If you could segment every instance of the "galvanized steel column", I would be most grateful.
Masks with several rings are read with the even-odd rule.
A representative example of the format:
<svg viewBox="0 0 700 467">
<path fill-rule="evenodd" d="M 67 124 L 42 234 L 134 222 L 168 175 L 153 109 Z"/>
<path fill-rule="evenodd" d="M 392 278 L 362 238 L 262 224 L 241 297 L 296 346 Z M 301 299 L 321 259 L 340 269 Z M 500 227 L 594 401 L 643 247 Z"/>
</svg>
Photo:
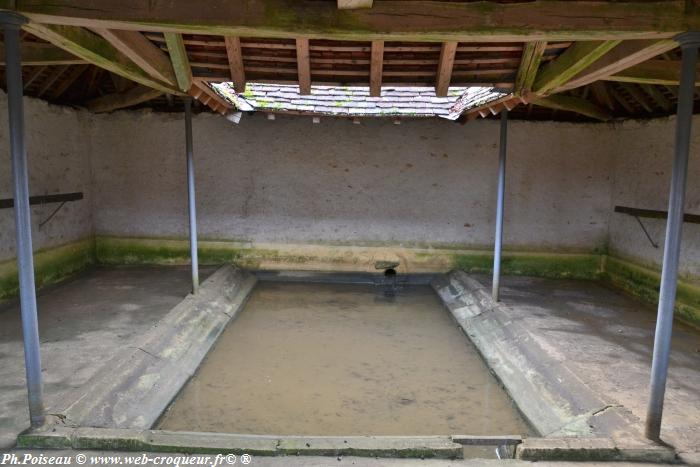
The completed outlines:
<svg viewBox="0 0 700 467">
<path fill-rule="evenodd" d="M 191 266 L 192 284 L 192 293 L 197 293 L 199 285 L 198 266 L 197 235 L 196 212 L 195 185 L 195 180 L 193 154 L 191 102 L 191 99 L 185 98 L 185 105 L 186 146 L 188 198 L 189 216 Z"/>
<path fill-rule="evenodd" d="M 664 399 L 669 360 L 681 243 L 681 234 L 684 212 L 685 191 L 694 100 L 694 92 L 700 33 L 695 32 L 681 34 L 676 38 L 682 49 L 682 69 L 678 100 L 674 157 L 671 182 L 661 282 L 651 375 L 650 392 L 646 423 L 646 436 L 651 439 L 659 439 L 661 426 Z"/>
<path fill-rule="evenodd" d="M 500 274 L 503 228 L 504 200 L 506 163 L 507 143 L 508 110 L 504 108 L 501 113 L 500 130 L 499 160 L 498 175 L 496 226 L 495 236 L 494 257 L 492 291 L 492 296 L 495 301 L 499 301 L 500 281 Z"/>
<path fill-rule="evenodd" d="M 31 216 L 29 200 L 28 175 L 24 130 L 23 91 L 19 34 L 21 26 L 26 23 L 26 18 L 13 12 L 3 11 L 0 15 L 0 22 L 4 30 L 4 37 L 9 123 L 10 146 L 12 165 L 17 256 L 21 314 L 30 421 L 32 427 L 40 426 L 44 421 L 43 391 L 34 272 L 31 230 Z"/>
</svg>

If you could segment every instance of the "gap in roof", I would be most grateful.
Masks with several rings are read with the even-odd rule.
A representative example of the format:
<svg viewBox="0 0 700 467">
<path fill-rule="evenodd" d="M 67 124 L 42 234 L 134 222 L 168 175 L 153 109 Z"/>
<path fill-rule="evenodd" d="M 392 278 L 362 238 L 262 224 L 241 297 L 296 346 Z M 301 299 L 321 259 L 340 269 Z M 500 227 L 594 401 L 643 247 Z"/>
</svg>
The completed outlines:
<svg viewBox="0 0 700 467">
<path fill-rule="evenodd" d="M 446 97 L 436 97 L 434 87 L 382 87 L 382 97 L 371 97 L 367 86 L 331 86 L 315 85 L 311 87 L 311 94 L 305 95 L 299 94 L 299 85 L 287 84 L 247 83 L 245 92 L 237 93 L 232 82 L 211 83 L 216 91 L 241 111 L 257 111 L 317 115 L 355 117 L 402 117 L 415 118 L 438 117 L 455 120 L 466 110 L 483 105 L 505 96 L 509 92 L 489 87 L 450 87 Z"/>
</svg>

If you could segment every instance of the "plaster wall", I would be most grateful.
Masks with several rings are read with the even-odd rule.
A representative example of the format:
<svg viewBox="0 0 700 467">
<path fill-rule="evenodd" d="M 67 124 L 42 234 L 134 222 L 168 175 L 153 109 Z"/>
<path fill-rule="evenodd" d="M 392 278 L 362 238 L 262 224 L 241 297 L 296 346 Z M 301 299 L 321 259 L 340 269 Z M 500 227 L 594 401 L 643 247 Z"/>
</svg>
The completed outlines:
<svg viewBox="0 0 700 467">
<path fill-rule="evenodd" d="M 610 252 L 614 255 L 652 266 L 661 267 L 665 235 L 666 219 L 640 218 L 658 249 L 653 246 L 634 217 L 612 212 L 615 205 L 667 211 L 668 204 L 675 132 L 675 117 L 642 122 L 626 122 L 615 129 L 617 137 L 610 141 L 614 148 L 613 181 L 609 244 Z M 687 213 L 700 214 L 700 117 L 694 117 L 685 206 Z M 684 276 L 700 277 L 700 224 L 684 223 L 680 269 Z"/>
<path fill-rule="evenodd" d="M 82 191 L 85 195 L 83 200 L 66 203 L 49 221 L 42 225 L 59 204 L 34 205 L 31 210 L 34 251 L 50 248 L 84 239 L 92 235 L 92 212 L 89 132 L 89 122 L 86 118 L 86 113 L 63 107 L 54 106 L 37 99 L 25 98 L 24 102 L 26 139 L 30 195 L 43 195 Z M 13 198 L 13 190 L 9 149 L 9 136 L 6 94 L 0 90 L 0 198 Z M 0 209 L 0 262 L 15 257 L 15 226 L 13 209 Z"/>
<path fill-rule="evenodd" d="M 389 121 L 364 121 L 359 126 L 345 120 L 324 119 L 316 125 L 308 118 L 280 117 L 270 122 L 261 115 L 245 116 L 237 126 L 216 115 L 203 114 L 193 118 L 199 233 L 203 239 L 267 242 L 448 245 L 475 248 L 491 246 L 493 234 L 497 161 L 498 121 L 478 121 L 464 126 L 441 120 L 407 121 L 398 126 Z M 505 243 L 511 249 L 590 251 L 606 245 L 614 152 L 600 135 L 607 126 L 514 122 L 510 124 Z M 181 115 L 122 112 L 95 117 L 92 136 L 95 201 L 94 223 L 97 235 L 185 238 L 187 234 L 187 212 L 183 123 Z"/>
</svg>

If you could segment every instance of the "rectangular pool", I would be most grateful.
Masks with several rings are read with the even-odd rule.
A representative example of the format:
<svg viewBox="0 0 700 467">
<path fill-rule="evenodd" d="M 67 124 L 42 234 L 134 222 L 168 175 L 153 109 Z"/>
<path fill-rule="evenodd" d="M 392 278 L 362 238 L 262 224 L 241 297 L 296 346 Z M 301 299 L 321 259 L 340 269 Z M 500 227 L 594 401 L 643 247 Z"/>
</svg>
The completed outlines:
<svg viewBox="0 0 700 467">
<path fill-rule="evenodd" d="M 529 429 L 517 410 L 431 288 L 427 286 L 408 286 L 401 288 L 395 296 L 386 296 L 382 287 L 366 285 L 259 282 L 243 312 L 226 329 L 195 375 L 161 418 L 159 429 L 208 432 L 289 435 L 482 435 L 527 434 Z"/>
</svg>

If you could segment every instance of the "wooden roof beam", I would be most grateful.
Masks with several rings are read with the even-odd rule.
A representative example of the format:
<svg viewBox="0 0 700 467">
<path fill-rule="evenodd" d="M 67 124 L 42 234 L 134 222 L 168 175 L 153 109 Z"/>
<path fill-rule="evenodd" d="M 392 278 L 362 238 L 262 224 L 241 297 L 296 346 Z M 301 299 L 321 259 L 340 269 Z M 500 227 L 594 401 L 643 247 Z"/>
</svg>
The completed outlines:
<svg viewBox="0 0 700 467">
<path fill-rule="evenodd" d="M 52 98 L 56 99 L 63 95 L 74 82 L 87 70 L 88 66 L 86 63 L 82 65 L 74 66 L 68 75 L 54 90 L 52 94 Z"/>
<path fill-rule="evenodd" d="M 146 86 L 166 92 L 178 92 L 171 87 L 156 80 L 146 73 L 126 56 L 103 38 L 92 32 L 82 28 L 73 26 L 50 25 L 33 23 L 29 23 L 23 27 L 33 34 L 97 66 L 116 74 Z"/>
<path fill-rule="evenodd" d="M 542 57 L 547 45 L 547 41 L 537 41 L 533 42 L 528 42 L 524 45 L 519 68 L 516 77 L 514 89 L 514 94 L 518 96 L 526 94 L 531 91 L 541 62 Z"/>
<path fill-rule="evenodd" d="M 239 93 L 245 92 L 246 80 L 240 38 L 236 36 L 225 36 L 225 44 L 231 78 L 234 84 L 234 89 Z"/>
<path fill-rule="evenodd" d="M 538 72 L 533 85 L 533 92 L 542 95 L 546 95 L 552 92 L 553 90 L 561 87 L 580 72 L 585 69 L 619 44 L 620 40 L 611 40 L 609 41 L 592 41 L 578 42 L 573 44 L 564 52 L 559 57 L 542 67 Z"/>
<path fill-rule="evenodd" d="M 42 75 L 47 68 L 47 66 L 40 66 L 33 70 L 29 76 L 24 80 L 23 89 L 24 90 L 26 91 L 33 83 L 35 81 Z"/>
<path fill-rule="evenodd" d="M 152 77 L 165 83 L 173 87 L 177 86 L 176 78 L 170 61 L 167 55 L 140 32 L 132 31 L 125 31 L 102 28 L 93 28 L 93 31 L 101 36 L 130 59 L 143 70 Z"/>
<path fill-rule="evenodd" d="M 680 60 L 670 60 L 656 59 L 643 62 L 633 66 L 617 72 L 610 76 L 605 77 L 604 80 L 609 81 L 672 86 L 678 86 L 680 81 L 680 76 L 681 64 Z M 700 67 L 699 65 L 696 74 L 696 85 L 700 87 Z"/>
<path fill-rule="evenodd" d="M 373 4 L 373 0 L 337 0 L 337 9 L 349 10 L 353 9 L 372 8 Z"/>
<path fill-rule="evenodd" d="M 537 96 L 533 96 L 527 101 L 537 105 L 552 109 L 573 112 L 590 117 L 597 120 L 604 121 L 610 120 L 612 116 L 607 110 L 596 105 L 586 100 L 576 97 L 565 95 L 553 95 L 545 97 Z"/>
<path fill-rule="evenodd" d="M 58 65 L 67 65 L 84 64 L 86 61 L 62 49 L 58 48 L 51 44 L 35 42 L 25 42 L 21 42 L 21 50 L 22 66 L 29 66 Z M 4 67 L 5 63 L 4 43 L 0 43 L 0 65 Z"/>
<path fill-rule="evenodd" d="M 299 90 L 300 94 L 305 95 L 311 94 L 311 78 L 310 65 L 309 44 L 309 40 L 306 38 L 296 38 L 297 61 Z"/>
<path fill-rule="evenodd" d="M 176 78 L 179 89 L 184 92 L 188 92 L 192 86 L 193 80 L 192 72 L 184 42 L 181 34 L 173 33 L 164 33 L 166 44 L 170 55 L 170 59 Z"/>
<path fill-rule="evenodd" d="M 44 95 L 53 85 L 68 69 L 70 65 L 60 65 L 58 69 L 54 71 L 52 75 L 48 76 L 46 80 L 42 83 L 35 97 L 40 97 Z"/>
<path fill-rule="evenodd" d="M 88 110 L 98 113 L 103 112 L 107 112 L 140 104 L 156 98 L 163 94 L 161 91 L 142 86 L 138 86 L 121 93 L 116 93 L 103 96 L 90 100 L 85 105 Z"/>
<path fill-rule="evenodd" d="M 384 41 L 372 41 L 370 67 L 370 96 L 375 97 L 380 97 L 381 95 L 383 65 L 384 45 Z"/>
<path fill-rule="evenodd" d="M 195 79 L 191 88 L 190 95 L 194 97 L 204 104 L 209 106 L 213 110 L 223 114 L 228 110 L 234 108 L 228 101 L 223 98 L 205 82 L 200 80 Z"/>
<path fill-rule="evenodd" d="M 640 106 L 649 113 L 653 113 L 653 108 L 649 104 L 644 94 L 637 88 L 635 84 L 621 83 L 620 85 Z"/>
<path fill-rule="evenodd" d="M 86 0 L 0 0 L 0 9 L 14 10 L 39 23 L 145 31 L 221 35 L 294 38 L 300 36 L 341 40 L 470 41 L 505 42 L 634 39 L 671 38 L 683 31 L 700 30 L 700 8 L 684 0 L 611 2 L 576 2 L 556 0 L 494 4 L 485 9 L 483 2 L 438 2 L 427 0 L 416 0 L 408 2 L 376 1 L 371 9 L 338 10 L 336 2 L 309 0 L 247 0 L 245 9 L 230 0 L 211 0 L 129 1 L 127 7 L 121 2 Z M 269 14 L 277 11 L 284 11 L 283 15 Z"/>
<path fill-rule="evenodd" d="M 436 96 L 441 97 L 447 96 L 450 83 L 452 77 L 452 73 L 458 42 L 454 41 L 443 42 L 439 59 L 435 89 Z"/>
<path fill-rule="evenodd" d="M 556 88 L 554 92 L 559 92 L 580 87 L 605 78 L 627 68 L 638 64 L 679 46 L 675 41 L 668 39 L 662 40 L 638 40 L 626 41 L 619 44 L 562 85 Z"/>
</svg>

